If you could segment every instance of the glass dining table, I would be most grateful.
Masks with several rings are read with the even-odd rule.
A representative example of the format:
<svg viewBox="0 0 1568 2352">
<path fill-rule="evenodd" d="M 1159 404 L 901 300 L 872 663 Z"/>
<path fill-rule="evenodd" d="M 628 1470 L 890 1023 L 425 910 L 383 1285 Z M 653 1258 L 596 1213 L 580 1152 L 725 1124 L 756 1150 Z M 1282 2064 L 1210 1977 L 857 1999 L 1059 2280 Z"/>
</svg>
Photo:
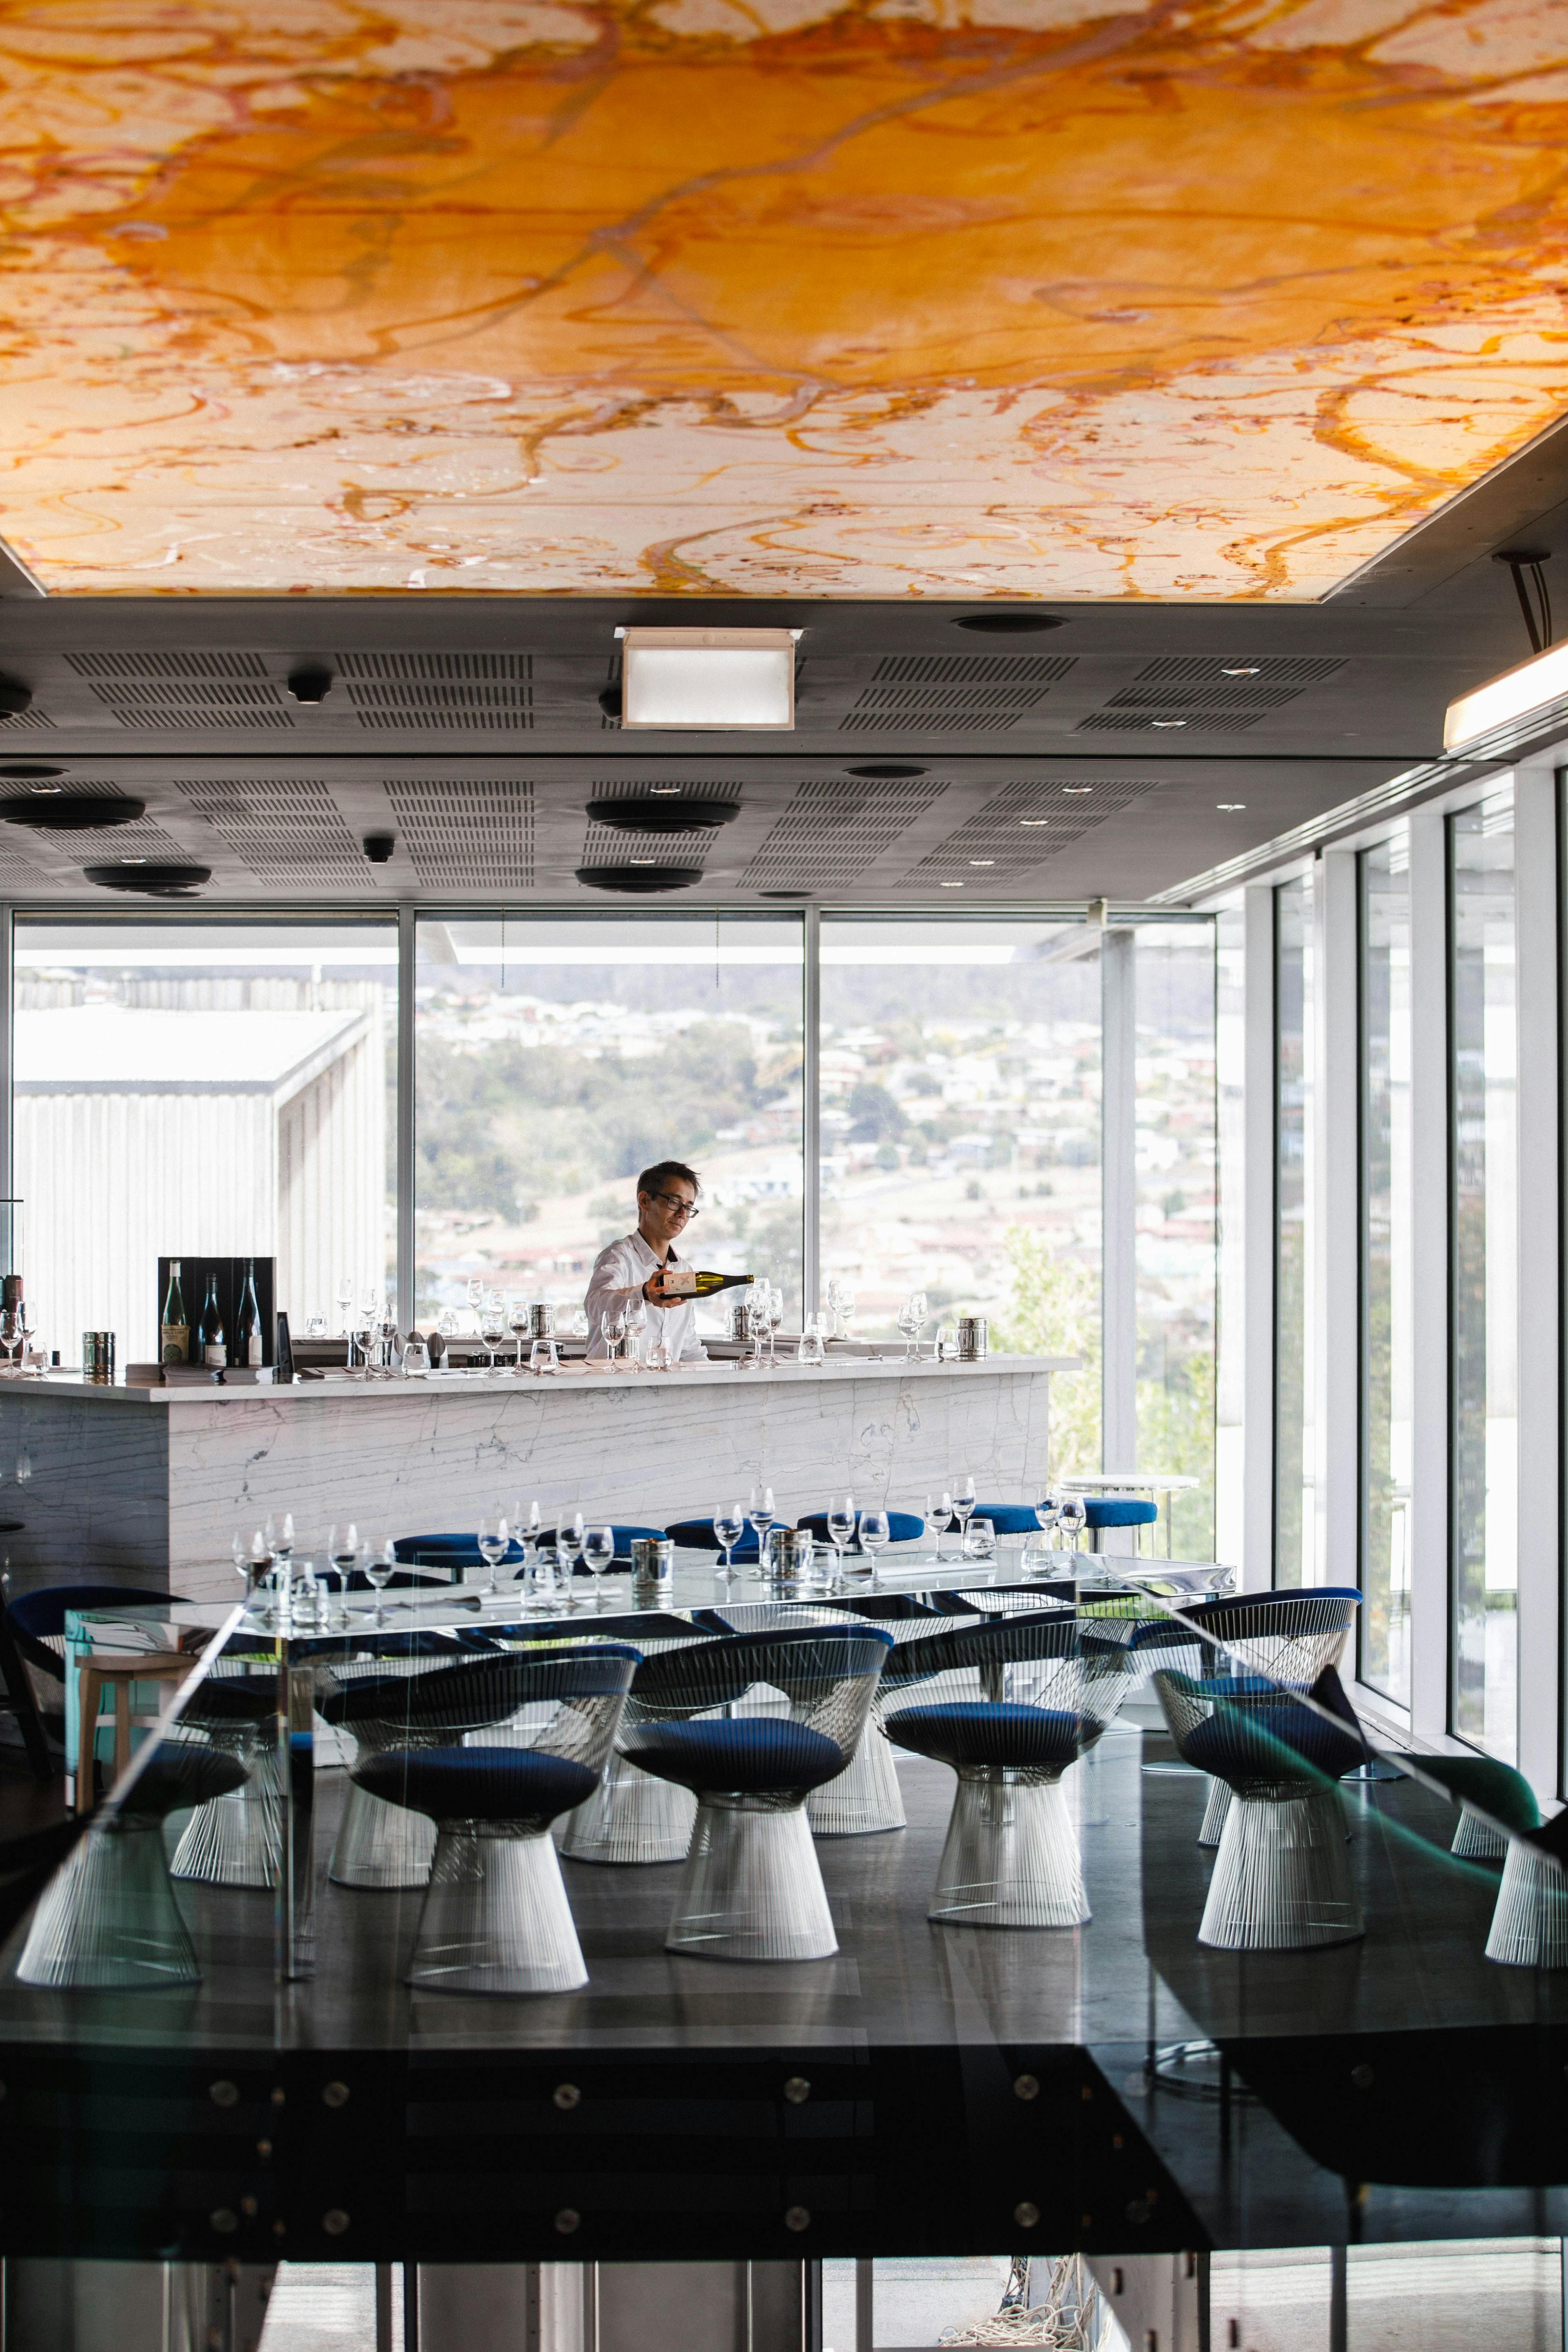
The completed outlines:
<svg viewBox="0 0 1568 2352">
<path fill-rule="evenodd" d="M 317 1771 L 346 1756 L 331 1717 L 353 1719 L 341 1696 L 369 1678 L 384 1683 L 425 1670 L 434 1659 L 604 1642 L 662 1648 L 744 1631 L 893 1615 L 931 1629 L 994 1613 L 1095 1607 L 1156 1618 L 1233 1588 L 1234 1570 L 1211 1562 L 1123 1559 L 1065 1551 L 1031 1559 L 1026 1577 L 1004 1544 L 988 1561 L 957 1558 L 920 1542 L 889 1548 L 876 1568 L 835 1590 L 805 1589 L 740 1568 L 726 1580 L 707 1551 L 678 1551 L 672 1578 L 654 1608 L 635 1604 L 627 1574 L 577 1580 L 569 1604 L 531 1605 L 528 1583 L 456 1582 L 376 1593 L 318 1596 L 308 1612 L 261 1589 L 234 1608 L 140 1595 L 124 1608 L 75 1610 L 66 1615 L 68 1760 L 74 1777 L 78 1742 L 101 1737 L 79 1719 L 87 1668 L 110 1656 L 122 1674 L 139 1654 L 190 1653 L 192 1672 L 159 1713 L 156 1692 L 134 1711 L 156 1717 L 155 1738 L 183 1721 L 226 1742 L 262 1789 L 257 1843 L 274 1890 L 273 1966 L 278 1983 L 310 1979 L 316 1959 Z"/>
</svg>

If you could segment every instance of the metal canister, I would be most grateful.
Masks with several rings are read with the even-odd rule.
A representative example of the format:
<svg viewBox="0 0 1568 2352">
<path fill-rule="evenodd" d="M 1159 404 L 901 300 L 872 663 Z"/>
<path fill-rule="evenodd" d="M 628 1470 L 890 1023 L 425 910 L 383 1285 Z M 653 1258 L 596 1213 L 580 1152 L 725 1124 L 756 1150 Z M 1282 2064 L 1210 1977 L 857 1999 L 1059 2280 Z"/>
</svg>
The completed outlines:
<svg viewBox="0 0 1568 2352">
<path fill-rule="evenodd" d="M 528 1331 L 531 1339 L 548 1339 L 555 1336 L 553 1318 L 554 1309 L 549 1304 L 532 1303 L 528 1307 Z"/>
<path fill-rule="evenodd" d="M 768 1566 L 770 1585 L 774 1594 L 796 1594 L 813 1589 L 816 1576 L 815 1561 L 816 1547 L 814 1537 L 809 1529 L 777 1527 L 771 1531 L 772 1543 Z"/>
<path fill-rule="evenodd" d="M 669 1538 L 634 1538 L 631 1543 L 632 1570 L 632 1601 L 636 1608 L 668 1605 L 672 1592 L 675 1544 Z"/>
<path fill-rule="evenodd" d="M 89 1330 L 82 1333 L 82 1370 L 84 1378 L 89 1384 L 113 1385 L 115 1377 L 115 1334 L 111 1331 Z"/>
<path fill-rule="evenodd" d="M 743 1301 L 731 1302 L 727 1309 L 726 1327 L 727 1336 L 731 1340 L 744 1341 L 749 1337 L 746 1323 L 746 1307 Z"/>
<path fill-rule="evenodd" d="M 988 1320 L 983 1316 L 960 1317 L 957 1326 L 957 1352 L 959 1361 L 975 1361 L 984 1360 L 988 1357 Z"/>
</svg>

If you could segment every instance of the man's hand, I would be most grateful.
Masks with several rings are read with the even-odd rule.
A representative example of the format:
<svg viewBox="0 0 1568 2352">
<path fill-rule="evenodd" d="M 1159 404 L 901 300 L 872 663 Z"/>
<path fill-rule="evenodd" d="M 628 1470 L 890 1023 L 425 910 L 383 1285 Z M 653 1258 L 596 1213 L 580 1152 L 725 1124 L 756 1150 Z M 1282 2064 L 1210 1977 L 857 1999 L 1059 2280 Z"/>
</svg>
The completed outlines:
<svg viewBox="0 0 1568 2352">
<path fill-rule="evenodd" d="M 642 1287 L 642 1295 L 647 1302 L 657 1307 L 664 1307 L 670 1303 L 664 1294 L 664 1275 L 661 1269 L 649 1277 Z"/>
</svg>

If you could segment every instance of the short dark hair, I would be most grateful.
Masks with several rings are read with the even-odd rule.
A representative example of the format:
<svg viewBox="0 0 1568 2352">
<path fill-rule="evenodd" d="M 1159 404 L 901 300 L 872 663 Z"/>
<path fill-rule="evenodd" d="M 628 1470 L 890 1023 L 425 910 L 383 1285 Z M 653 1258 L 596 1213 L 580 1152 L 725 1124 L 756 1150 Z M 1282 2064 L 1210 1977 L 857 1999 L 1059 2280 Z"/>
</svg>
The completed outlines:
<svg viewBox="0 0 1568 2352">
<path fill-rule="evenodd" d="M 658 1195 L 672 1178 L 684 1181 L 692 1187 L 694 1194 L 700 1194 L 701 1190 L 700 1179 L 689 1166 L 673 1160 L 667 1160 L 654 1164 L 642 1171 L 637 1181 L 637 1194 Z"/>
</svg>

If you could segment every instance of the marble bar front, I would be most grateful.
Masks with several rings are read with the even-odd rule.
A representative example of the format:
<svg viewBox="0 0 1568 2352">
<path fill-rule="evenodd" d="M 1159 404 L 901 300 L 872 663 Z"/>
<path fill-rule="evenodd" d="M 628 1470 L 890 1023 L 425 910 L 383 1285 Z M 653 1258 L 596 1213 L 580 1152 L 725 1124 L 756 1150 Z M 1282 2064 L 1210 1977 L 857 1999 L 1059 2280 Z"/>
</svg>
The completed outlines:
<svg viewBox="0 0 1568 2352">
<path fill-rule="evenodd" d="M 920 1508 L 927 1493 L 969 1470 L 983 1499 L 1018 1500 L 1048 1473 L 1050 1375 L 1078 1371 L 1078 1360 L 1012 1356 L 967 1364 L 868 1360 L 760 1371 L 711 1363 L 662 1375 L 565 1370 L 552 1378 L 454 1374 L 426 1381 L 308 1381 L 286 1387 L 92 1388 L 68 1380 L 3 1382 L 0 1402 L 0 1543 L 18 1590 L 100 1570 L 193 1600 L 237 1599 L 229 1539 L 253 1530 L 268 1513 L 293 1512 L 302 1555 L 324 1543 L 330 1523 L 353 1520 L 371 1538 L 473 1528 L 480 1516 L 537 1496 L 546 1514 L 579 1507 L 593 1519 L 666 1524 L 745 1496 L 763 1474 L 786 1520 L 826 1507 L 833 1491 L 852 1490 L 858 1504 Z"/>
</svg>

